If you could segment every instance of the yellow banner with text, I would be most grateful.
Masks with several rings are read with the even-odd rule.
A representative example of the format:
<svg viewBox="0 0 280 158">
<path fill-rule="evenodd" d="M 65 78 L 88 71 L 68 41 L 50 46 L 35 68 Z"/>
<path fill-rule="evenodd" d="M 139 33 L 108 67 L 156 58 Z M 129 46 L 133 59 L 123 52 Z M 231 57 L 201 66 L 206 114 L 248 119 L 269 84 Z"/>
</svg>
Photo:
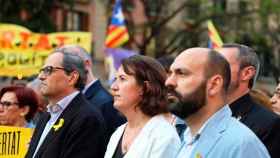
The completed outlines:
<svg viewBox="0 0 280 158">
<path fill-rule="evenodd" d="M 12 76 L 23 77 L 38 74 L 39 70 L 43 65 L 44 61 L 47 57 L 55 48 L 59 46 L 75 44 L 80 46 L 84 48 L 90 53 L 91 47 L 91 33 L 87 32 L 60 32 L 45 34 L 33 33 L 27 29 L 21 26 L 10 24 L 0 24 L 0 76 Z"/>
<path fill-rule="evenodd" d="M 33 129 L 31 128 L 12 127 L 6 126 L 0 126 L 0 158 L 24 158 L 25 155 L 28 149 L 31 138 L 33 133 Z"/>
</svg>

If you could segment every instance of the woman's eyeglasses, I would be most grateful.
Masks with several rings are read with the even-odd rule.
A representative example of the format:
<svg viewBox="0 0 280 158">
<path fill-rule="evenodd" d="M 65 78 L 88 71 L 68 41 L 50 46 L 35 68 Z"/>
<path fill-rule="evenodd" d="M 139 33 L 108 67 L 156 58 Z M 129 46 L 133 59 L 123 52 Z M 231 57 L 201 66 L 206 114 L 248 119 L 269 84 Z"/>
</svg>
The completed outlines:
<svg viewBox="0 0 280 158">
<path fill-rule="evenodd" d="M 5 101 L 1 102 L 0 100 L 0 105 L 7 107 L 11 106 L 12 105 L 18 105 L 20 103 L 14 102 Z"/>
<path fill-rule="evenodd" d="M 44 74 L 45 75 L 51 75 L 54 71 L 55 70 L 61 70 L 65 71 L 65 68 L 59 67 L 47 66 L 45 67 L 40 69 L 39 72 Z"/>
</svg>

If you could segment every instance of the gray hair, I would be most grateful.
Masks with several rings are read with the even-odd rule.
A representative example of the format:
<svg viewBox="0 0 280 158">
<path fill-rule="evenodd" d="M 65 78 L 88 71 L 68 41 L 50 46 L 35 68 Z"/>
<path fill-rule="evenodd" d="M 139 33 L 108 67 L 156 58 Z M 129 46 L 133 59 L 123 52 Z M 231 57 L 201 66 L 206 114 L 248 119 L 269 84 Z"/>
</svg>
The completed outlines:
<svg viewBox="0 0 280 158">
<path fill-rule="evenodd" d="M 218 52 L 214 50 L 210 50 L 208 53 L 207 65 L 206 63 L 204 70 L 205 68 L 205 74 L 207 79 L 208 79 L 217 74 L 219 74 L 223 79 L 223 88 L 225 93 L 227 92 L 230 84 L 231 78 L 231 73 L 230 66 L 228 62 L 224 57 L 224 56 L 219 53 Z M 212 69 L 209 69 L 210 68 Z"/>
<path fill-rule="evenodd" d="M 74 71 L 77 71 L 79 75 L 78 81 L 75 83 L 74 87 L 78 89 L 78 90 L 82 90 L 85 86 L 87 77 L 87 71 L 86 71 L 84 63 L 81 57 L 80 56 L 59 50 L 55 50 L 54 54 L 55 53 L 61 53 L 63 54 L 63 58 L 62 65 L 64 68 L 67 75 Z"/>
<path fill-rule="evenodd" d="M 252 66 L 255 68 L 256 72 L 253 78 L 249 80 L 249 85 L 247 86 L 251 89 L 254 85 L 257 79 L 260 69 L 260 61 L 257 54 L 256 53 L 253 49 L 245 45 L 233 43 L 231 44 L 225 44 L 221 47 L 226 48 L 237 48 L 238 50 L 237 59 L 240 63 L 240 64 L 239 68 L 242 69 L 248 66 Z"/>
<path fill-rule="evenodd" d="M 91 58 L 90 53 L 86 52 L 88 51 L 86 50 L 82 47 L 78 45 L 65 45 L 60 47 L 59 47 L 54 51 L 58 52 L 57 51 L 61 52 L 68 53 L 80 56 L 84 62 L 85 61 L 87 60 L 91 61 Z"/>
</svg>

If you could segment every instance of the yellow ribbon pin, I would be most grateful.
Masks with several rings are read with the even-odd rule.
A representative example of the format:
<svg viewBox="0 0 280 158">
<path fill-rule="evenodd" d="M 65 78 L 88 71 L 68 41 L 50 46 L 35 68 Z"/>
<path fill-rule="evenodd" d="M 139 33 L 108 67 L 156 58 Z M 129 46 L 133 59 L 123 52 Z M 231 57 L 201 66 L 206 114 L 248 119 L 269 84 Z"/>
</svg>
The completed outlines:
<svg viewBox="0 0 280 158">
<path fill-rule="evenodd" d="M 197 153 L 196 154 L 195 158 L 202 158 L 201 154 Z"/>
<path fill-rule="evenodd" d="M 54 131 L 60 130 L 58 129 L 62 127 L 64 123 L 64 119 L 62 118 L 60 118 L 59 122 L 57 124 L 53 125 Z"/>
<path fill-rule="evenodd" d="M 18 73 L 20 74 L 17 74 L 17 79 L 21 80 L 23 77 L 22 73 Z"/>
</svg>

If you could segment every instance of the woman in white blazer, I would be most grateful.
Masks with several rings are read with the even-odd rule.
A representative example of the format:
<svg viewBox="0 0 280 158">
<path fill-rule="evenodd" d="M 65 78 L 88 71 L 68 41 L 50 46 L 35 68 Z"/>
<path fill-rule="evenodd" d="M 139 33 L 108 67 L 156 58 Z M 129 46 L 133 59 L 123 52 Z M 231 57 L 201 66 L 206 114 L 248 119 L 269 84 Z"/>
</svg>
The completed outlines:
<svg viewBox="0 0 280 158">
<path fill-rule="evenodd" d="M 175 129 L 166 119 L 164 115 L 167 113 L 167 90 L 164 84 L 166 77 L 166 73 L 164 69 L 155 59 L 146 56 L 136 55 L 123 60 L 121 65 L 117 72 L 116 79 L 112 85 L 111 90 L 114 97 L 114 107 L 126 116 L 127 122 L 118 128 L 113 134 L 109 142 L 105 156 L 105 158 L 174 158 L 178 152 L 180 147 L 180 140 Z"/>
</svg>

